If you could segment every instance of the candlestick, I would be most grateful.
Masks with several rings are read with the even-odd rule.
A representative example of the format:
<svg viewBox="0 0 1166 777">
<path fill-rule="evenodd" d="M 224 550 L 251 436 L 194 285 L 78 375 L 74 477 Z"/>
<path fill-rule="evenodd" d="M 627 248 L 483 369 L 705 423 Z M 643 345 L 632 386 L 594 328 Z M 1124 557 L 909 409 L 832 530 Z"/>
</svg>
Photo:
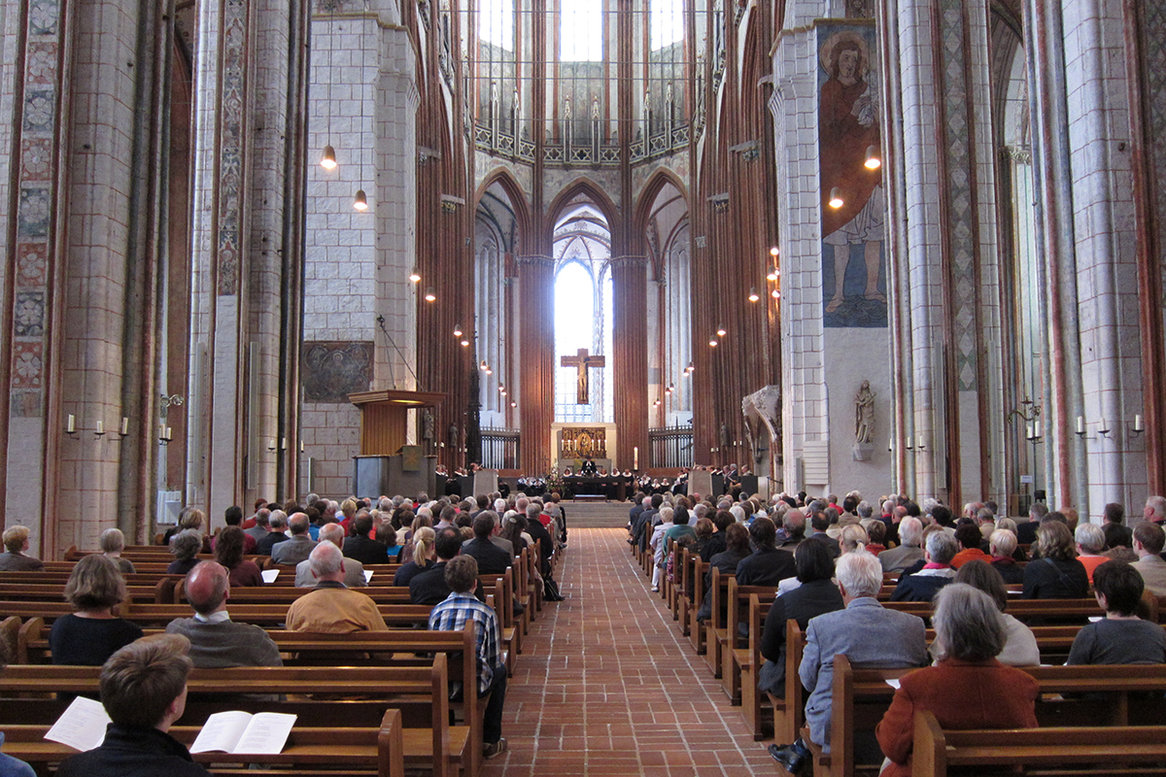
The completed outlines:
<svg viewBox="0 0 1166 777">
<path fill-rule="evenodd" d="M 168 442 L 172 440 L 172 428 L 166 425 L 165 430 L 164 437 Z"/>
<path fill-rule="evenodd" d="M 129 421 L 128 417 L 123 416 L 121 420 L 120 435 L 124 437 L 128 435 L 129 431 Z"/>
<path fill-rule="evenodd" d="M 1079 435 L 1084 435 L 1086 432 L 1085 420 L 1084 416 L 1078 415 L 1076 421 L 1076 433 Z"/>
<path fill-rule="evenodd" d="M 72 434 L 76 431 L 75 426 L 75 414 L 68 414 L 66 424 L 66 433 Z"/>
<path fill-rule="evenodd" d="M 282 437 L 280 441 L 280 450 L 286 450 L 287 448 L 287 439 L 286 437 Z"/>
<path fill-rule="evenodd" d="M 99 436 L 104 435 L 104 426 L 103 421 L 99 420 L 96 423 L 95 433 Z"/>
<path fill-rule="evenodd" d="M 1144 420 L 1142 414 L 1135 414 L 1134 420 L 1133 431 L 1140 433 L 1144 431 Z"/>
</svg>

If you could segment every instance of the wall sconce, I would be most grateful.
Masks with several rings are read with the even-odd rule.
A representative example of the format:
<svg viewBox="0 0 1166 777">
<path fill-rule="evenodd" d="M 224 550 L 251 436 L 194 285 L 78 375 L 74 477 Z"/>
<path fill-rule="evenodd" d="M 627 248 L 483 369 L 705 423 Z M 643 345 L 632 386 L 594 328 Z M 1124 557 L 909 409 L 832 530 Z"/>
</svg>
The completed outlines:
<svg viewBox="0 0 1166 777">
<path fill-rule="evenodd" d="M 755 287 L 751 287 L 750 293 L 748 299 L 750 302 L 755 303 L 760 299 Z"/>
<path fill-rule="evenodd" d="M 867 147 L 864 165 L 868 170 L 877 170 L 881 168 L 881 160 L 878 146 L 872 145 Z"/>
<path fill-rule="evenodd" d="M 722 326 L 716 330 L 717 337 L 725 337 L 728 331 Z"/>
<path fill-rule="evenodd" d="M 887 447 L 888 452 L 893 452 L 894 446 L 894 437 L 890 437 L 888 441 L 888 449 Z"/>
<path fill-rule="evenodd" d="M 1103 437 L 1108 437 L 1111 431 L 1107 421 L 1103 416 L 1100 420 L 1099 425 L 1098 434 Z"/>
<path fill-rule="evenodd" d="M 510 407 L 512 408 L 516 408 L 517 406 L 517 402 L 512 400 L 510 403 Z"/>
<path fill-rule="evenodd" d="M 717 347 L 719 343 L 718 342 L 715 338 L 710 338 L 709 342 L 708 343 L 709 347 L 713 347 L 713 348 Z"/>
<path fill-rule="evenodd" d="M 832 187 L 828 202 L 829 207 L 836 210 L 842 208 L 845 203 L 842 197 L 839 187 Z"/>
<path fill-rule="evenodd" d="M 104 422 L 101 420 L 97 420 L 95 426 L 94 433 L 96 437 L 100 438 L 104 436 L 105 432 L 104 426 Z"/>
<path fill-rule="evenodd" d="M 409 281 L 415 284 L 419 283 L 421 279 L 421 276 L 418 269 L 415 265 L 408 276 Z"/>
<path fill-rule="evenodd" d="M 269 438 L 268 441 L 267 448 L 269 452 L 274 452 L 276 449 L 276 438 Z"/>
<path fill-rule="evenodd" d="M 121 419 L 121 424 L 119 430 L 119 434 L 120 438 L 124 439 L 129 433 L 129 418 L 124 416 Z"/>
<path fill-rule="evenodd" d="M 280 442 L 280 451 L 287 451 L 287 437 L 281 437 Z"/>
<path fill-rule="evenodd" d="M 167 426 L 162 421 L 159 428 L 159 444 L 165 446 L 172 440 L 172 431 L 171 427 Z"/>
<path fill-rule="evenodd" d="M 921 434 L 917 436 L 916 449 L 922 451 L 926 449 L 925 440 L 925 436 Z"/>
<path fill-rule="evenodd" d="M 1145 430 L 1144 423 L 1144 417 L 1140 414 L 1135 414 L 1133 426 L 1131 427 L 1130 431 L 1133 436 L 1139 435 Z"/>
<path fill-rule="evenodd" d="M 76 440 L 76 419 L 74 414 L 68 414 L 66 420 L 65 433 Z"/>
<path fill-rule="evenodd" d="M 459 338 L 463 335 L 463 331 L 461 328 L 460 324 L 456 324 L 453 331 L 453 335 L 455 338 Z"/>
<path fill-rule="evenodd" d="M 1086 433 L 1086 422 L 1084 416 L 1079 415 L 1076 419 L 1076 425 L 1075 432 L 1079 437 L 1083 437 Z"/>
<path fill-rule="evenodd" d="M 433 288 L 429 287 L 426 291 L 424 297 L 425 301 L 429 303 L 433 303 L 437 299 Z"/>
</svg>

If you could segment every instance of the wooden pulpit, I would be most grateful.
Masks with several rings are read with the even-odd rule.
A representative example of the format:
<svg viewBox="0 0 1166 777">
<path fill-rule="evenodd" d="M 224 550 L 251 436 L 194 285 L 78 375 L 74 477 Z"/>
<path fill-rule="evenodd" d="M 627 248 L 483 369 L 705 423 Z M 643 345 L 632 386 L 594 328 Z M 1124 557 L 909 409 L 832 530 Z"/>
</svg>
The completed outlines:
<svg viewBox="0 0 1166 777">
<path fill-rule="evenodd" d="M 407 418 L 409 409 L 418 409 L 440 406 L 447 398 L 445 393 L 388 390 L 349 394 L 349 401 L 361 409 L 361 437 L 359 454 L 364 455 L 396 455 L 407 442 Z"/>
</svg>

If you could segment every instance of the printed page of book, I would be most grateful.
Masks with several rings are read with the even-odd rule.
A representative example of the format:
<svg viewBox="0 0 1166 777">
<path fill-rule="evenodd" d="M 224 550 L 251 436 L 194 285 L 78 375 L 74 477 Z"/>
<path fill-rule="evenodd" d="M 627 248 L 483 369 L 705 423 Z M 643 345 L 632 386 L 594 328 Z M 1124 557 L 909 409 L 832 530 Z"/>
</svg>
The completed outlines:
<svg viewBox="0 0 1166 777">
<path fill-rule="evenodd" d="M 243 754 L 279 754 L 283 749 L 297 718 L 295 714 L 264 712 L 255 714 L 232 752 Z"/>
<path fill-rule="evenodd" d="M 245 711 L 226 711 L 210 715 L 190 748 L 191 753 L 213 752 L 214 751 L 233 752 L 253 716 Z"/>
<path fill-rule="evenodd" d="M 105 736 L 107 726 L 111 721 L 101 702 L 78 695 L 45 735 L 45 739 L 61 743 L 81 751 L 91 750 L 101 745 Z"/>
</svg>

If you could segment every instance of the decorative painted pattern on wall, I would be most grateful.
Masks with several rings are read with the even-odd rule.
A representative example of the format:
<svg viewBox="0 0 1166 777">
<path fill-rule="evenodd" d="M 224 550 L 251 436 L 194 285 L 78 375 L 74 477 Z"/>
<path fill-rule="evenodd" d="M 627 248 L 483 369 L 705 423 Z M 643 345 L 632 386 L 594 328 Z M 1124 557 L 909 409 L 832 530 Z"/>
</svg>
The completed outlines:
<svg viewBox="0 0 1166 777">
<path fill-rule="evenodd" d="M 1148 96 L 1147 118 L 1149 123 L 1148 136 L 1152 149 L 1151 158 L 1155 167 L 1155 178 L 1159 181 L 1166 180 L 1166 6 L 1160 3 L 1146 3 L 1142 10 L 1142 49 L 1144 56 L 1143 70 L 1146 80 L 1142 92 Z M 1158 259 L 1162 272 L 1162 287 L 1159 305 L 1166 319 L 1166 241 L 1162 240 L 1163 232 L 1166 228 L 1166 197 L 1160 191 L 1157 198 L 1156 227 L 1159 231 L 1159 244 L 1161 253 Z"/>
<path fill-rule="evenodd" d="M 348 394 L 368 391 L 371 384 L 374 346 L 372 342 L 318 341 L 303 343 L 302 366 L 305 402 L 348 403 Z"/>
<path fill-rule="evenodd" d="M 241 207 L 244 181 L 243 168 L 246 142 L 245 94 L 247 77 L 248 7 L 246 0 L 226 0 L 223 7 L 221 60 L 222 64 L 219 116 L 219 169 L 216 246 L 218 295 L 233 295 L 238 293 L 242 224 Z"/>
<path fill-rule="evenodd" d="M 964 391 L 977 389 L 977 323 L 975 307 L 977 297 L 975 212 L 973 206 L 972 182 L 968 173 L 972 169 L 971 146 L 972 141 L 967 110 L 968 72 L 963 42 L 966 22 L 962 0 L 944 0 L 941 12 L 941 68 L 943 75 L 942 98 L 947 180 L 941 183 L 946 187 L 948 239 L 951 251 L 952 300 L 956 355 L 956 374 L 959 390 Z"/>
<path fill-rule="evenodd" d="M 17 131 L 18 135 L 16 240 L 14 244 L 13 311 L 11 382 L 11 415 L 19 417 L 40 417 L 43 413 L 46 318 L 46 301 L 49 297 L 50 261 L 54 232 L 54 191 L 56 167 L 53 161 L 56 157 L 62 20 L 61 0 L 32 0 L 27 6 L 23 40 L 22 100 L 17 107 Z"/>
</svg>

